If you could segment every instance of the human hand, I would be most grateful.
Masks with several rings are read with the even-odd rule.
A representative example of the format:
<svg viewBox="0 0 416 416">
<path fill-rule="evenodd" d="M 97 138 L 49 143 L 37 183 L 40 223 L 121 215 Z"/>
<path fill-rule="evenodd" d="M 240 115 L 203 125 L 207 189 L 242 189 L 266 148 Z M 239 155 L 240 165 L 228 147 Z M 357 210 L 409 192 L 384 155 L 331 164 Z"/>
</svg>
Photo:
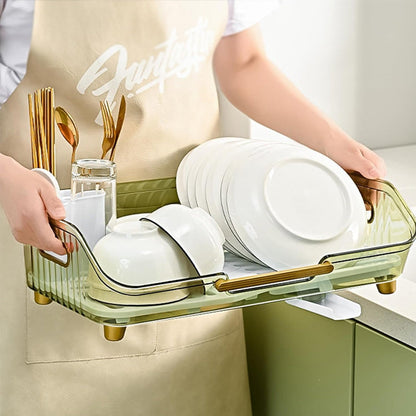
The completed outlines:
<svg viewBox="0 0 416 416">
<path fill-rule="evenodd" d="M 386 174 L 386 167 L 383 159 L 365 146 L 345 135 L 342 139 L 332 140 L 327 143 L 323 153 L 337 163 L 347 171 L 354 171 L 358 172 L 366 178 L 371 179 L 383 178 Z"/>
<path fill-rule="evenodd" d="M 0 155 L 0 165 L 2 169 L 2 174 L 0 177 L 0 203 L 6 215 L 15 239 L 20 243 L 32 245 L 40 249 L 52 251 L 61 255 L 65 254 L 65 249 L 62 243 L 54 234 L 49 224 L 48 217 L 58 220 L 65 219 L 65 210 L 60 199 L 56 196 L 56 192 L 53 186 L 44 178 L 37 173 L 29 170 L 25 168 L 12 159 L 6 156 Z"/>
</svg>

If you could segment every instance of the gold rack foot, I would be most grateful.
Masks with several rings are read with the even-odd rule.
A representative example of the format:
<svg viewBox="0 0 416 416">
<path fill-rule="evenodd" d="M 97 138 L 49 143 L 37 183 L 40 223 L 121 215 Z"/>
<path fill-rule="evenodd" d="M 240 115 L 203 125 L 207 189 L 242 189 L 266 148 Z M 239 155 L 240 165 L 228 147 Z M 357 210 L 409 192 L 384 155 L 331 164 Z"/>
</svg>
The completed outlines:
<svg viewBox="0 0 416 416">
<path fill-rule="evenodd" d="M 380 294 L 393 294 L 396 290 L 397 283 L 396 280 L 394 280 L 389 282 L 378 284 L 377 283 L 377 288 Z"/>
<path fill-rule="evenodd" d="M 124 336 L 126 329 L 126 327 L 116 327 L 104 325 L 104 336 L 106 340 L 111 341 L 120 341 Z"/>
<path fill-rule="evenodd" d="M 38 292 L 39 291 L 35 291 L 34 294 L 34 300 L 37 304 L 42 305 L 46 305 L 52 302 L 52 300 Z"/>
</svg>

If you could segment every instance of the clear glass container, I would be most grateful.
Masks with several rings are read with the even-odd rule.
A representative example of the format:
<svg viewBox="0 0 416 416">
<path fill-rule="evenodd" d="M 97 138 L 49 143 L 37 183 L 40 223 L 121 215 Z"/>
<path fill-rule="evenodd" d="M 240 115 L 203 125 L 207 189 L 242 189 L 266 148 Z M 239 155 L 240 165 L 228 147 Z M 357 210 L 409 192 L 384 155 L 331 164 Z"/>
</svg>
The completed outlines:
<svg viewBox="0 0 416 416">
<path fill-rule="evenodd" d="M 93 191 L 105 191 L 105 224 L 107 225 L 111 220 L 116 218 L 116 164 L 112 161 L 101 159 L 82 159 L 76 161 L 72 166 L 71 189 L 72 198 L 79 196 L 83 196 L 85 193 Z"/>
</svg>

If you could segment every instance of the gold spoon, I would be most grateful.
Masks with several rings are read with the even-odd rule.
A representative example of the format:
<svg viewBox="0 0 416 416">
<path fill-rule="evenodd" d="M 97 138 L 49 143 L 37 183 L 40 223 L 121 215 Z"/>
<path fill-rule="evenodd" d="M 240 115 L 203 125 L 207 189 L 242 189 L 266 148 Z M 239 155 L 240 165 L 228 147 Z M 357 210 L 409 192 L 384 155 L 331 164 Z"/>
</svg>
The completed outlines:
<svg viewBox="0 0 416 416">
<path fill-rule="evenodd" d="M 57 125 L 61 133 L 65 139 L 72 147 L 72 151 L 71 164 L 75 162 L 75 154 L 79 141 L 79 133 L 74 121 L 68 112 L 61 107 L 55 107 L 55 117 Z"/>
<path fill-rule="evenodd" d="M 113 161 L 114 159 L 115 153 L 115 149 L 121 130 L 124 120 L 126 108 L 126 103 L 124 95 L 122 95 L 118 114 L 116 129 L 114 143 L 112 147 L 109 160 Z"/>
</svg>

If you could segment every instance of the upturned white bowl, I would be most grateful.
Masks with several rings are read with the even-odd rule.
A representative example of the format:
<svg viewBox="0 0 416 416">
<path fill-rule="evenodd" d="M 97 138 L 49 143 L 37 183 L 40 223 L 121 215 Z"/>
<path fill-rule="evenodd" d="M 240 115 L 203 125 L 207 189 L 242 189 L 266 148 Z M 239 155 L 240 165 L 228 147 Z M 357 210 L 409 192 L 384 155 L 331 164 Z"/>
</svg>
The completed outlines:
<svg viewBox="0 0 416 416">
<path fill-rule="evenodd" d="M 186 206 L 177 204 L 171 204 L 160 208 L 139 221 L 144 222 L 151 222 L 159 227 L 173 239 L 186 255 L 200 275 L 206 275 L 221 272 L 224 266 L 224 256 L 223 245 L 225 240 L 224 235 L 220 228 L 213 218 L 201 208 L 190 208 Z"/>
<path fill-rule="evenodd" d="M 115 225 L 112 232 L 99 240 L 94 248 L 93 253 L 105 273 L 118 283 L 132 287 L 137 287 L 149 284 L 160 283 L 188 277 L 195 275 L 195 271 L 188 259 L 174 241 L 155 225 L 139 221 L 131 221 Z"/>
<path fill-rule="evenodd" d="M 108 233 L 112 232 L 115 226 L 122 223 L 132 222 L 136 222 L 140 220 L 140 219 L 149 215 L 148 213 L 143 213 L 139 214 L 133 214 L 120 217 L 115 219 L 111 219 L 107 225 L 106 228 L 106 233 Z"/>
</svg>

